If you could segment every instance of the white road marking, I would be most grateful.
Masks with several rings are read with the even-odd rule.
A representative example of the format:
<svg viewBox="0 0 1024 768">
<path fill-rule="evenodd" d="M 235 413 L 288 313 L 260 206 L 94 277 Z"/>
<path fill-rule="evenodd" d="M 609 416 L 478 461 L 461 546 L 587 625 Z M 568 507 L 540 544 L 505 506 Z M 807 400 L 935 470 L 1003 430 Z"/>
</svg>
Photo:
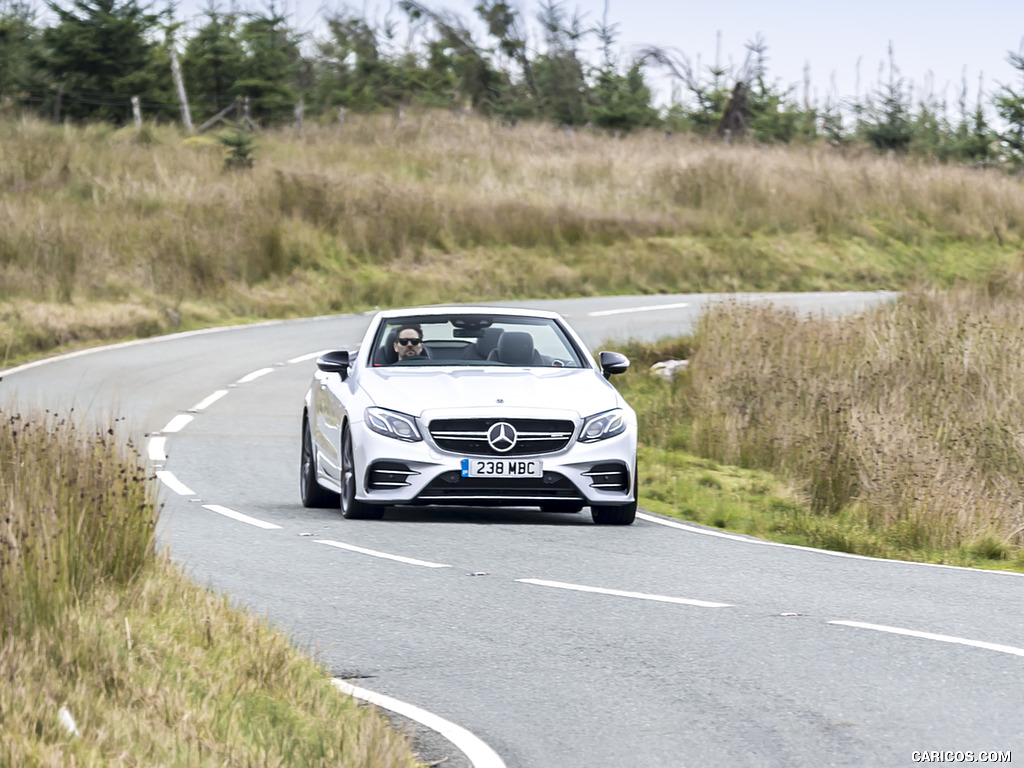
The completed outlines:
<svg viewBox="0 0 1024 768">
<path fill-rule="evenodd" d="M 703 535 L 771 546 L 787 546 L 777 542 L 773 542 L 760 539 L 755 539 L 719 531 L 707 529 L 677 521 L 659 517 L 638 511 L 637 517 L 646 521 L 665 526 Z M 849 556 L 847 552 L 837 554 Z"/>
<path fill-rule="evenodd" d="M 410 558 L 363 548 L 357 546 L 330 540 L 315 540 L 315 543 L 323 544 L 351 551 L 376 557 L 429 568 L 450 568 L 450 565 L 442 564 Z"/>
<path fill-rule="evenodd" d="M 234 383 L 238 384 L 244 384 L 249 383 L 261 377 L 273 372 L 274 368 L 270 367 L 264 368 L 251 372 L 243 377 Z"/>
<path fill-rule="evenodd" d="M 952 636 L 923 632 L 902 628 L 852 621 L 830 621 L 829 624 L 859 628 L 937 641 L 962 645 L 1024 657 L 1024 648 L 997 644 Z"/>
<path fill-rule="evenodd" d="M 166 442 L 166 437 L 151 437 L 148 442 L 148 456 L 151 461 L 159 463 L 165 462 L 167 458 L 165 450 Z"/>
<path fill-rule="evenodd" d="M 332 682 L 338 689 L 347 694 L 420 723 L 444 737 L 464 753 L 474 768 L 505 768 L 505 764 L 498 754 L 484 742 L 466 729 L 418 707 L 399 700 L 365 689 L 354 686 L 336 677 Z"/>
<path fill-rule="evenodd" d="M 287 364 L 293 364 L 303 362 L 311 359 L 315 359 L 332 350 L 322 350 L 320 351 L 303 355 L 287 360 Z"/>
<path fill-rule="evenodd" d="M 729 604 L 682 598 L 627 591 L 586 586 L 560 582 L 535 579 L 518 579 L 517 582 L 556 588 L 624 597 L 710 608 L 731 607 Z"/>
<path fill-rule="evenodd" d="M 751 544 L 799 550 L 835 557 L 882 562 L 898 563 L 906 565 L 956 570 L 976 573 L 1018 577 L 1023 577 L 1024 573 L 1011 571 L 991 570 L 934 563 L 927 563 L 866 556 L 857 554 L 782 543 L 703 528 L 645 513 L 638 512 L 637 517 L 645 521 L 702 535 L 726 539 Z"/>
<path fill-rule="evenodd" d="M 179 414 L 170 420 L 166 426 L 160 431 L 164 433 L 176 433 L 182 429 L 193 420 L 194 416 L 185 414 Z"/>
<path fill-rule="evenodd" d="M 671 304 L 653 305 L 623 308 L 606 310 L 594 311 L 587 313 L 590 317 L 612 316 L 613 315 L 635 313 L 684 308 L 691 305 L 686 302 L 681 302 Z"/>
<path fill-rule="evenodd" d="M 204 508 L 229 518 L 257 527 L 269 530 L 282 528 L 281 526 L 260 520 L 228 508 L 214 504 L 203 505 Z"/>
<path fill-rule="evenodd" d="M 194 492 L 180 481 L 176 477 L 172 472 L 164 470 L 160 470 L 155 473 L 157 478 L 172 491 L 183 496 L 195 496 Z"/>
<path fill-rule="evenodd" d="M 189 410 L 198 412 L 204 410 L 227 394 L 229 390 L 223 389 L 225 390 L 218 390 L 202 400 L 191 409 Z"/>
</svg>

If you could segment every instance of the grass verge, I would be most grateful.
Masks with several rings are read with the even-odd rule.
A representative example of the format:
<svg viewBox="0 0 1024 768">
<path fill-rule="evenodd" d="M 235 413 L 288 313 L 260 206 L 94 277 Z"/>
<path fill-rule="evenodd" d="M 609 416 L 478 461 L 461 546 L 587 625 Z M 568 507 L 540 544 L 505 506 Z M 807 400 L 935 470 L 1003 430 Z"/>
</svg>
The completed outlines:
<svg viewBox="0 0 1024 768">
<path fill-rule="evenodd" d="M 337 766 L 359 768 L 418 765 L 405 737 L 389 729 L 380 716 L 334 689 L 323 669 L 268 623 L 230 605 L 228 599 L 196 586 L 153 547 L 157 509 L 139 455 L 123 448 L 113 432 L 81 435 L 71 421 L 10 415 L 0 423 L 0 731 L 0 766 L 105 766 L 111 764 L 185 766 Z"/>
<path fill-rule="evenodd" d="M 1024 377 L 1016 350 L 1024 346 L 1024 271 L 951 291 L 911 290 L 897 303 L 854 317 L 818 320 L 768 306 L 723 305 L 706 313 L 695 336 L 656 344 L 629 344 L 623 349 L 637 364 L 615 382 L 638 412 L 642 445 L 641 494 L 652 509 L 710 525 L 780 541 L 873 556 L 979 567 L 1024 570 L 1024 419 L 1018 406 L 1024 399 Z M 670 383 L 648 369 L 652 363 L 666 358 L 687 359 L 690 364 Z"/>
</svg>

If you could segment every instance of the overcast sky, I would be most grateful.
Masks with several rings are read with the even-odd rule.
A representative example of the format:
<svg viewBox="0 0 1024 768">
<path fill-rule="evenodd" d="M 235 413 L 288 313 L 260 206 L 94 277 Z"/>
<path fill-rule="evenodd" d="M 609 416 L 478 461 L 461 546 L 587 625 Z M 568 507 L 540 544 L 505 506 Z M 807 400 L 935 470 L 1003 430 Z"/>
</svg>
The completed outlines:
<svg viewBox="0 0 1024 768">
<path fill-rule="evenodd" d="M 988 96 L 1003 83 L 1024 91 L 1023 77 L 1008 64 L 1007 52 L 1020 50 L 1024 31 L 1024 0 L 863 0 L 855 3 L 820 0 L 703 0 L 699 3 L 665 0 L 609 0 L 608 21 L 618 25 L 620 51 L 625 59 L 640 45 L 654 44 L 679 49 L 694 65 L 711 66 L 718 56 L 722 64 L 742 64 L 746 43 L 761 34 L 767 46 L 769 78 L 783 85 L 797 85 L 797 95 L 802 97 L 805 66 L 810 68 L 811 97 L 820 103 L 828 96 L 843 98 L 866 94 L 879 85 L 879 65 L 888 66 L 888 50 L 891 42 L 897 68 L 919 95 L 928 90 L 945 97 L 953 108 L 965 81 L 973 104 L 981 76 Z M 275 0 L 277 9 L 285 9 L 298 28 L 315 31 L 317 19 L 346 5 L 361 16 L 382 20 L 391 4 L 372 0 Z M 565 0 L 567 11 L 579 10 L 588 24 L 600 23 L 605 11 L 605 0 Z M 431 9 L 455 11 L 468 21 L 474 20 L 473 6 L 479 0 L 420 0 Z M 191 15 L 209 4 L 209 0 L 180 0 L 179 15 Z M 516 2 L 532 24 L 538 8 L 535 1 Z M 669 96 L 665 78 L 652 77 L 662 102 Z M 257 7 L 266 7 L 270 0 L 254 1 Z M 392 18 L 404 18 L 395 8 Z M 223 9 L 231 0 L 219 0 Z"/>
</svg>

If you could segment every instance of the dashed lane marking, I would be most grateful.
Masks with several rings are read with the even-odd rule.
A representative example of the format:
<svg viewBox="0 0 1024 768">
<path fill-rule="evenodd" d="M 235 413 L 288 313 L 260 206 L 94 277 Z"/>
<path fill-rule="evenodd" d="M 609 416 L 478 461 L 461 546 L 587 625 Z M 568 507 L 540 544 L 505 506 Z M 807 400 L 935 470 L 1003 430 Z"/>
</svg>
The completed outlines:
<svg viewBox="0 0 1024 768">
<path fill-rule="evenodd" d="M 450 565 L 415 559 L 378 551 L 367 549 L 353 545 L 331 540 L 325 540 L 319 539 L 314 542 L 354 552 L 371 556 L 423 567 L 434 568 L 450 568 Z"/>
<path fill-rule="evenodd" d="M 158 479 L 167 487 L 176 494 L 184 496 L 193 496 L 196 494 L 191 489 L 179 480 L 176 477 L 172 472 L 165 470 L 158 470 L 155 474 Z"/>
<path fill-rule="evenodd" d="M 684 308 L 691 305 L 687 302 L 682 302 L 678 303 L 643 306 L 594 311 L 587 313 L 589 317 L 596 317 L 645 312 Z"/>
<path fill-rule="evenodd" d="M 260 528 L 269 530 L 280 529 L 281 526 L 254 518 L 226 507 L 214 504 L 203 505 L 204 508 L 229 518 Z"/>
<path fill-rule="evenodd" d="M 828 624 L 858 628 L 942 642 L 962 645 L 1024 657 L 1024 648 L 998 644 L 946 635 L 924 632 L 902 628 L 852 621 L 830 621 Z"/>
<path fill-rule="evenodd" d="M 536 579 L 517 579 L 519 583 L 550 587 L 568 590 L 585 592 L 662 602 L 710 608 L 731 607 L 730 604 L 637 592 L 602 588 L 552 581 Z"/>
</svg>

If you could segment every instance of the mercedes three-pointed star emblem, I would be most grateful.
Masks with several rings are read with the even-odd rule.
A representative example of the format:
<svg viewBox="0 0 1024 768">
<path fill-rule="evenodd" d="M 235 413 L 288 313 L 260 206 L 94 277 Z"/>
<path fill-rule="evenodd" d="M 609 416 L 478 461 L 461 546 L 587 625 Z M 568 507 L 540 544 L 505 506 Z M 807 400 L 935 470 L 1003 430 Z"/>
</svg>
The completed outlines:
<svg viewBox="0 0 1024 768">
<path fill-rule="evenodd" d="M 503 453 L 510 450 L 516 445 L 517 439 L 517 434 L 515 428 L 510 424 L 506 422 L 498 422 L 490 427 L 487 433 L 487 439 L 489 444 L 493 450 L 499 453 Z"/>
</svg>

